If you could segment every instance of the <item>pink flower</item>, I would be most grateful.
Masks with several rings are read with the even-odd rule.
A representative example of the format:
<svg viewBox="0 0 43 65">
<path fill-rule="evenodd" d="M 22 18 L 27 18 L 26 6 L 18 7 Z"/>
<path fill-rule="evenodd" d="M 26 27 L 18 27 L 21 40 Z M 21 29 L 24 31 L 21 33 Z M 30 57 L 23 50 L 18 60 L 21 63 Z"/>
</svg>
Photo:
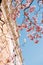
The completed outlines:
<svg viewBox="0 0 43 65">
<path fill-rule="evenodd" d="M 35 39 L 35 43 L 38 43 L 40 41 L 36 40 Z"/>
<path fill-rule="evenodd" d="M 37 26 L 36 29 L 37 32 L 40 32 L 41 31 L 41 27 L 39 26 Z"/>
<path fill-rule="evenodd" d="M 25 0 L 28 2 L 26 3 L 31 3 L 33 1 L 31 0 Z"/>
<path fill-rule="evenodd" d="M 33 12 L 35 9 L 35 7 L 33 6 L 30 7 L 30 12 Z"/>
<path fill-rule="evenodd" d="M 27 36 L 31 39 L 29 40 L 34 40 L 34 36 L 33 36 L 30 34 Z"/>
<path fill-rule="evenodd" d="M 28 16 L 28 13 L 26 12 L 23 13 L 25 14 L 23 15 Z"/>
<path fill-rule="evenodd" d="M 26 0 L 27 4 L 26 2 L 26 7 L 28 7 L 32 1 L 33 0 Z"/>
</svg>

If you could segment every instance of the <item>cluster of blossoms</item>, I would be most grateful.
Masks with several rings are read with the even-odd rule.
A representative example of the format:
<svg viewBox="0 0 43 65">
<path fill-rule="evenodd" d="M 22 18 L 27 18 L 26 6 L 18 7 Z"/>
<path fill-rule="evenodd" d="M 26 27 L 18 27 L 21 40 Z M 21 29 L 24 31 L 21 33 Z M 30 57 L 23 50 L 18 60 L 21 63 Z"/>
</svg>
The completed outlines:
<svg viewBox="0 0 43 65">
<path fill-rule="evenodd" d="M 14 3 L 12 7 L 14 8 L 14 11 L 12 17 L 15 21 L 17 17 L 20 17 L 20 12 L 22 10 L 24 11 L 24 20 L 23 20 L 23 23 L 20 25 L 17 26 L 17 32 L 18 32 L 18 30 L 21 30 L 25 28 L 27 32 L 28 39 L 29 38 L 34 41 L 35 43 L 38 43 L 39 42 L 39 38 L 41 38 L 43 33 L 43 26 L 40 26 L 39 24 L 43 24 L 43 19 L 42 20 L 41 23 L 37 22 L 37 16 L 38 14 L 35 15 L 35 16 L 32 17 L 33 18 L 33 21 L 30 19 L 30 16 L 29 16 L 30 13 L 34 12 L 35 9 L 36 8 L 36 6 L 31 6 L 31 5 L 33 3 L 34 0 L 26 0 L 26 3 L 24 5 L 23 2 L 24 0 L 22 1 L 22 0 L 13 0 L 13 2 Z M 37 2 L 39 6 L 42 6 L 43 5 L 43 0 L 37 0 Z M 39 5 L 40 3 L 41 5 Z M 28 10 L 28 11 L 25 11 Z M 15 12 L 17 12 L 15 13 Z M 37 13 L 38 13 L 38 12 Z M 38 24 L 39 23 L 39 24 Z"/>
</svg>

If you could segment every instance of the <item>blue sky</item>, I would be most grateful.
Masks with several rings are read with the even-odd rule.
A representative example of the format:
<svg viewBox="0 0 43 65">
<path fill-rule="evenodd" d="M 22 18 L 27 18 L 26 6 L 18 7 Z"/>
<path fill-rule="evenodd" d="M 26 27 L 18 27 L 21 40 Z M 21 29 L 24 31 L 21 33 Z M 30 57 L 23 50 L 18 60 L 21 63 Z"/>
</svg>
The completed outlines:
<svg viewBox="0 0 43 65">
<path fill-rule="evenodd" d="M 26 34 L 27 34 L 26 30 L 25 29 L 21 31 L 20 32 L 21 36 L 19 40 L 20 40 L 20 44 L 22 51 L 22 53 L 24 61 L 23 65 L 43 65 L 43 37 L 41 38 L 38 44 L 35 44 L 34 42 L 27 38 Z M 34 0 L 34 3 L 33 1 L 32 5 L 36 5 L 36 9 L 35 12 L 34 11 L 31 15 L 30 13 L 30 18 L 35 15 L 33 14 L 36 13 L 37 12 L 39 8 L 37 3 L 36 0 Z M 20 18 L 17 18 L 17 23 L 20 24 L 22 23 L 24 15 L 23 17 L 23 11 L 21 11 L 21 13 Z M 39 23 L 42 17 L 42 15 L 43 9 L 41 8 L 38 14 L 38 21 Z M 26 38 L 26 43 L 23 42 L 23 39 Z M 25 1 L 26 0 L 24 0 L 24 1 Z"/>
</svg>

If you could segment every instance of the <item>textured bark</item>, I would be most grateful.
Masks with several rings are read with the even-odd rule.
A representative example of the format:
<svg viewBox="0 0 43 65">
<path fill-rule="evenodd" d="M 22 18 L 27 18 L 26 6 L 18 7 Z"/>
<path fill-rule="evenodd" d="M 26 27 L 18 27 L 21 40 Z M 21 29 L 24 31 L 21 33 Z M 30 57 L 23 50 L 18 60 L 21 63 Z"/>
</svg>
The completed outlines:
<svg viewBox="0 0 43 65">
<path fill-rule="evenodd" d="M 19 40 L 17 39 L 19 35 L 17 31 L 16 33 L 16 26 L 17 26 L 15 22 L 10 18 L 9 14 L 13 13 L 12 12 L 11 7 L 11 0 L 2 0 L 1 7 L 2 12 L 3 14 L 1 18 L 0 25 L 0 65 L 14 65 L 16 62 L 16 65 L 22 65 L 22 56 L 20 47 L 19 42 Z"/>
</svg>

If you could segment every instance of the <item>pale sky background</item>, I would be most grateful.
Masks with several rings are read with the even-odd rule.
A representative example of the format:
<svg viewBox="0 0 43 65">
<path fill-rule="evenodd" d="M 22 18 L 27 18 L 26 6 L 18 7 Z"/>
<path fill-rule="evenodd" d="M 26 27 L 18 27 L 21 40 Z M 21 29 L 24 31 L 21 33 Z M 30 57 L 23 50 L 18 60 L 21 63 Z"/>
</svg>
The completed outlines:
<svg viewBox="0 0 43 65">
<path fill-rule="evenodd" d="M 38 44 L 35 44 L 34 42 L 27 38 L 26 34 L 27 34 L 26 30 L 25 29 L 21 31 L 20 32 L 21 36 L 20 39 L 20 43 L 22 51 L 22 56 L 23 54 L 24 61 L 23 65 L 43 65 L 43 37 L 40 39 Z M 38 5 L 36 1 L 37 0 L 33 0 L 35 1 L 31 4 L 34 5 L 36 5 L 36 11 L 35 9 L 36 12 L 31 13 L 33 14 L 30 14 L 30 15 L 31 20 L 33 15 L 34 17 L 34 14 L 35 13 L 40 9 L 39 8 Z M 24 16 L 23 15 L 23 11 L 21 11 L 21 13 L 20 18 L 17 18 L 17 23 L 20 24 L 21 24 Z M 41 21 L 43 9 L 41 8 L 38 14 L 38 22 L 40 22 Z M 26 43 L 24 45 L 23 39 L 26 38 Z M 24 1 L 25 3 L 25 0 Z"/>
</svg>

